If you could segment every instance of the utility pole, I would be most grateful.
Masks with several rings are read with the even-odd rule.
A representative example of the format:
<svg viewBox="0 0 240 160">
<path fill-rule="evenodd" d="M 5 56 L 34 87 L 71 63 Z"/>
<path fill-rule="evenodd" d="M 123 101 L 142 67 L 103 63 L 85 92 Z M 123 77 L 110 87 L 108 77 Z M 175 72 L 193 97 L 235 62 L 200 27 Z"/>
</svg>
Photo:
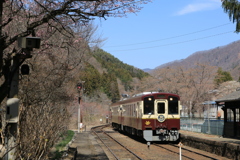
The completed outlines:
<svg viewBox="0 0 240 160">
<path fill-rule="evenodd" d="M 13 132 L 16 131 L 17 131 L 17 123 L 9 123 L 7 122 L 6 129 L 10 129 L 6 132 L 10 132 L 13 136 L 10 137 L 8 136 L 5 137 L 5 141 L 6 147 L 5 145 L 6 151 L 6 153 L 3 160 L 14 159 L 13 154 L 12 154 L 15 150 L 14 151 L 15 145 L 15 141 L 14 141 L 16 137 L 16 133 Z M 2 69 L 3 65 L 3 52 L 5 45 L 5 38 L 3 34 L 3 5 L 5 1 L 6 0 L 1 0 L 0 3 L 0 66 Z M 18 71 L 17 73 L 13 75 L 9 75 L 8 79 L 10 76 L 11 78 L 11 80 L 15 82 L 12 83 L 10 82 L 11 84 L 10 89 L 8 94 L 8 98 L 17 96 L 18 88 L 18 81 L 19 80 L 15 81 L 16 77 L 18 78 L 18 73 L 19 75 Z M 16 57 L 13 58 L 12 66 L 11 70 L 15 70 L 13 69 L 17 66 L 14 64 L 18 64 L 18 61 Z M 11 100 L 8 99 L 7 101 L 7 105 L 12 103 Z M 7 113 L 8 111 L 10 112 L 9 108 L 7 108 Z M 16 101 L 14 102 L 18 103 L 18 102 L 17 98 Z M 14 106 L 15 106 L 16 109 L 16 105 L 11 105 Z M 7 118 L 7 114 L 6 117 Z M 7 119 L 5 120 L 7 121 Z M 2 121 L 1 123 L 3 123 Z"/>
<path fill-rule="evenodd" d="M 81 108 L 80 104 L 81 100 L 81 95 L 82 83 L 78 83 L 77 85 L 78 93 L 79 94 L 78 97 L 78 124 L 77 122 L 78 133 L 80 133 L 80 129 L 81 117 L 81 111 L 80 106 Z"/>
<path fill-rule="evenodd" d="M 81 117 L 81 113 L 80 106 L 81 108 L 80 104 L 81 100 L 80 92 L 79 90 L 78 103 L 79 103 L 78 110 L 78 133 L 80 133 L 80 128 L 81 118 L 80 115 Z"/>
<path fill-rule="evenodd" d="M 16 158 L 15 151 L 16 145 L 17 147 L 16 141 L 18 133 L 18 128 L 19 114 L 18 116 L 19 110 L 19 102 L 18 95 L 19 75 L 19 68 L 21 64 L 26 60 L 24 59 L 30 58 L 32 57 L 31 52 L 33 48 L 39 48 L 41 39 L 37 37 L 20 37 L 18 43 L 19 47 L 23 49 L 21 50 L 26 53 L 24 54 L 17 54 L 13 56 L 10 73 L 9 74 L 9 90 L 7 103 L 6 110 L 6 123 L 7 123 L 6 127 L 6 131 L 7 135 L 5 139 L 6 143 L 6 153 L 4 157 L 4 160 L 15 160 Z"/>
<path fill-rule="evenodd" d="M 6 123 L 5 138 L 5 146 L 4 146 L 6 150 L 5 154 L 3 158 L 5 160 L 15 160 L 16 158 L 15 153 L 15 149 L 17 145 L 16 142 L 17 135 L 18 129 L 18 123 L 19 119 L 18 115 L 19 105 L 18 93 L 19 75 L 19 68 L 26 58 L 31 58 L 30 54 L 33 48 L 39 48 L 41 39 L 37 37 L 21 37 L 18 45 L 26 54 L 27 55 L 21 54 L 15 54 L 12 58 L 10 69 L 9 73 L 8 71 L 8 76 L 5 77 L 6 83 L 7 81 L 6 86 L 2 92 L 6 92 L 7 97 L 6 112 L 6 121 L 0 123 Z M 6 0 L 0 0 L 0 66 L 1 70 L 3 66 L 3 56 L 5 45 L 5 38 L 3 34 L 3 5 L 5 1 Z M 0 97 L 3 99 L 6 97 Z"/>
<path fill-rule="evenodd" d="M 7 160 L 12 159 L 14 160 L 15 158 L 14 154 L 15 152 L 17 134 L 18 126 L 18 117 L 19 103 L 19 99 L 17 99 L 18 95 L 19 74 L 19 70 L 18 69 L 20 64 L 20 60 L 18 56 L 14 56 L 13 58 L 11 72 L 14 75 L 9 75 L 13 78 L 10 78 L 10 86 L 7 103 L 6 120 L 7 125 L 6 128 L 10 130 L 7 131 L 6 142 L 6 149 L 7 153 L 4 159 Z"/>
<path fill-rule="evenodd" d="M 85 81 L 83 81 L 77 84 L 78 94 L 79 94 L 78 97 L 78 105 L 79 103 L 78 108 L 78 133 L 80 133 L 80 123 L 82 123 L 81 112 L 81 104 L 80 106 L 81 98 L 81 91 L 83 95 L 84 90 L 83 89 L 84 85 L 83 87 Z"/>
</svg>

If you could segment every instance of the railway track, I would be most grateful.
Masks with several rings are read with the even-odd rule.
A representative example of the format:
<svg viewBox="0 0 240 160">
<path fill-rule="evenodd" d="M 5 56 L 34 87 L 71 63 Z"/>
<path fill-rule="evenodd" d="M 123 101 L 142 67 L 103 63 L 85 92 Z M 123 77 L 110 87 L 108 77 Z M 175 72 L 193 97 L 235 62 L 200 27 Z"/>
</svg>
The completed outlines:
<svg viewBox="0 0 240 160">
<path fill-rule="evenodd" d="M 160 159 L 165 160 L 179 159 L 186 160 L 220 160 L 218 159 L 225 160 L 229 160 L 228 158 L 222 157 L 208 152 L 193 148 L 183 145 L 181 148 L 181 155 L 180 157 L 179 147 L 177 144 L 173 144 L 165 143 L 163 144 L 158 142 L 156 143 L 152 143 L 149 147 L 146 142 L 138 138 L 129 136 L 128 134 L 120 133 L 118 131 L 114 130 L 111 127 L 105 126 L 98 127 L 97 127 L 92 130 L 97 136 L 98 142 L 102 147 L 109 159 L 129 159 L 133 160 L 138 159 L 147 159 L 156 160 Z"/>
<path fill-rule="evenodd" d="M 112 137 L 105 131 L 102 129 L 108 126 L 105 125 L 104 126 L 100 126 L 92 128 L 92 130 L 91 130 L 99 139 L 104 145 L 114 158 L 118 160 L 123 159 L 140 160 L 138 159 L 142 160 L 142 158 L 140 157 L 135 153 L 122 144 L 118 141 Z"/>
<path fill-rule="evenodd" d="M 199 151 L 201 150 L 191 148 L 186 146 L 185 148 L 185 146 L 183 147 L 182 145 L 181 150 L 181 158 L 184 160 L 204 160 L 202 159 L 207 160 L 218 160 L 218 158 L 216 158 L 216 155 L 208 153 L 207 152 L 207 155 L 205 151 Z M 153 143 L 153 145 L 158 147 L 162 149 L 164 149 L 168 151 L 179 155 L 180 154 L 179 145 L 175 144 L 159 144 Z M 223 159 L 225 159 L 224 157 Z"/>
</svg>

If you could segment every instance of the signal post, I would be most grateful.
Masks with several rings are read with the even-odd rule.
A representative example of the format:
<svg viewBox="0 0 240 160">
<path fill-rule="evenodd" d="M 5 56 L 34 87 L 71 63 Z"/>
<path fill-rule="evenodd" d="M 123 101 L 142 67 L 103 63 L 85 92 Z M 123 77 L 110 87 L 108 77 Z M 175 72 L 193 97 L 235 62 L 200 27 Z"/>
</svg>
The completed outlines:
<svg viewBox="0 0 240 160">
<path fill-rule="evenodd" d="M 79 94 L 78 97 L 78 105 L 79 103 L 78 108 L 78 124 L 77 122 L 78 128 L 78 133 L 80 133 L 80 123 L 82 122 L 81 113 L 81 108 L 80 104 L 81 100 L 81 90 L 83 92 L 82 88 L 83 90 L 83 85 L 85 81 L 81 81 L 83 82 L 77 83 L 77 87 L 78 93 Z"/>
</svg>

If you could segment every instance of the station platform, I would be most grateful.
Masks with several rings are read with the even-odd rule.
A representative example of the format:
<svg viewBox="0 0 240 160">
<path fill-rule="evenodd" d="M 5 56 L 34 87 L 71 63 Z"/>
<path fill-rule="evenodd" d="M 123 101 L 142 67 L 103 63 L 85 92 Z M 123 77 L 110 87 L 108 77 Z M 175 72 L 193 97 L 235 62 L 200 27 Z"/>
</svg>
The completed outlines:
<svg viewBox="0 0 240 160">
<path fill-rule="evenodd" d="M 207 134 L 188 131 L 180 130 L 180 138 L 181 138 L 180 142 L 185 146 L 187 146 L 205 151 L 230 159 L 234 159 L 235 160 L 240 159 L 240 139 L 236 139 L 226 138 L 215 135 L 211 135 Z M 97 142 L 97 141 L 95 137 L 91 132 L 89 127 L 88 129 L 82 132 L 83 133 L 78 133 L 76 130 L 75 133 L 74 139 L 69 147 L 71 148 L 75 148 L 77 152 L 75 156 L 75 160 L 85 160 L 104 159 L 102 160 L 108 159 L 108 158 L 105 153 L 101 147 Z M 74 159 L 69 157 L 69 156 L 64 158 L 64 160 L 70 160 Z"/>
<path fill-rule="evenodd" d="M 87 131 L 80 133 L 76 133 L 75 138 L 75 140 L 70 147 L 73 148 L 77 148 L 77 151 L 76 160 L 93 160 L 98 159 L 105 160 L 105 159 L 107 160 L 108 158 L 105 153 L 101 147 L 97 142 L 95 138 L 90 132 L 91 131 Z"/>
<path fill-rule="evenodd" d="M 188 131 L 180 130 L 180 136 L 181 140 L 180 140 L 182 144 L 187 146 L 191 147 L 205 151 L 224 157 L 231 159 L 240 159 L 240 139 L 225 138 L 217 135 L 212 135 L 201 133 L 194 132 Z"/>
<path fill-rule="evenodd" d="M 96 138 L 95 137 L 91 132 L 91 126 L 88 126 L 81 132 L 79 134 L 77 130 L 73 130 L 75 133 L 74 137 L 72 141 L 69 146 L 70 152 L 67 156 L 62 159 L 64 160 L 100 160 L 98 159 L 104 160 L 108 160 L 108 158 L 105 153 L 101 147 L 97 142 Z"/>
</svg>

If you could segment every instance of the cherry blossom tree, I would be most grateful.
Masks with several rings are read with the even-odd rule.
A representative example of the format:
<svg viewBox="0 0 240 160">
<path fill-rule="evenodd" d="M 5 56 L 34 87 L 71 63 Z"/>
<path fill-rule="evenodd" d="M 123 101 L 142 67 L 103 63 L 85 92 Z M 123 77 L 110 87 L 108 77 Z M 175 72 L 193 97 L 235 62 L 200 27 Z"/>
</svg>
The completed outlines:
<svg viewBox="0 0 240 160">
<path fill-rule="evenodd" d="M 45 159 L 49 150 L 59 138 L 59 134 L 66 130 L 66 122 L 69 117 L 66 107 L 69 105 L 69 95 L 74 93 L 66 93 L 70 90 L 64 85 L 77 77 L 72 76 L 82 67 L 81 60 L 87 57 L 85 54 L 89 52 L 89 48 L 90 44 L 99 42 L 99 39 L 91 38 L 94 31 L 91 25 L 91 21 L 95 18 L 121 17 L 125 16 L 129 13 L 141 11 L 141 5 L 149 2 L 152 0 L 1 0 L 0 3 L 0 104 L 8 96 L 9 86 L 13 77 L 14 73 L 23 62 L 28 63 L 34 71 L 30 76 L 21 78 L 19 89 L 20 94 L 19 97 L 22 101 L 19 114 L 20 122 L 19 134 L 17 135 L 15 156 L 20 159 Z M 19 37 L 28 37 L 26 36 L 41 37 L 41 45 L 40 49 L 32 51 L 32 59 L 27 59 L 31 56 L 24 50 L 18 47 L 17 41 Z M 13 58 L 20 55 L 21 59 L 14 69 L 12 63 Z M 2 140 L 4 137 L 6 124 L 3 123 L 1 131 Z M 34 142 L 29 145 L 29 141 Z"/>
<path fill-rule="evenodd" d="M 95 18 L 101 18 L 106 19 L 109 17 L 120 17 L 127 16 L 128 13 L 137 12 L 141 10 L 141 5 L 149 2 L 152 0 L 2 0 L 0 3 L 0 72 L 1 83 L 0 88 L 0 103 L 7 96 L 9 88 L 8 87 L 8 83 L 13 74 L 11 68 L 11 61 L 14 54 L 21 54 L 24 52 L 17 47 L 17 39 L 20 37 L 32 36 L 43 37 L 49 37 L 57 31 L 63 34 L 67 37 L 74 36 L 74 30 L 80 26 L 86 25 Z M 33 52 L 41 53 L 48 45 L 46 39 L 41 45 L 41 50 Z M 79 37 L 80 39 L 85 37 Z"/>
</svg>

